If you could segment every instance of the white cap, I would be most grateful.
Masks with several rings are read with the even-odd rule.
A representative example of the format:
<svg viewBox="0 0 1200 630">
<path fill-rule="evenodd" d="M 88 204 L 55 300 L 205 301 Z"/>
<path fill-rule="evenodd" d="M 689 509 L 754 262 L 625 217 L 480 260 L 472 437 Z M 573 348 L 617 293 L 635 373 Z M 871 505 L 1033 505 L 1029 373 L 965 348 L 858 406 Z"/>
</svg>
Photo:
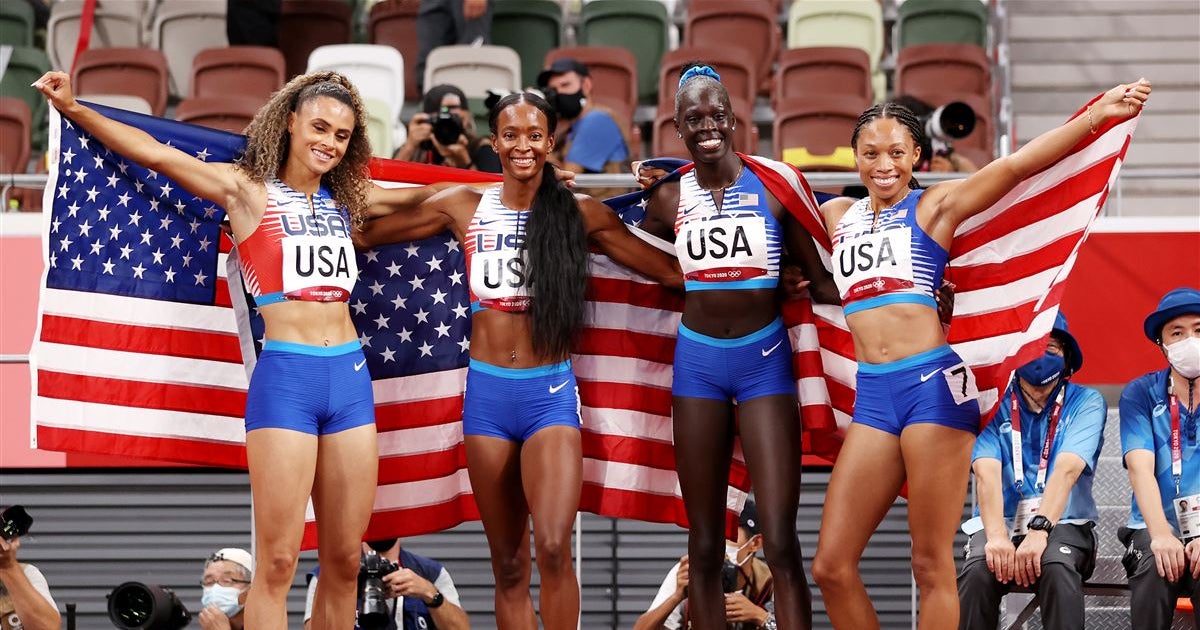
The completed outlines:
<svg viewBox="0 0 1200 630">
<path fill-rule="evenodd" d="M 253 559 L 250 553 L 240 548 L 224 548 L 217 551 L 208 558 L 206 564 L 222 560 L 232 562 L 241 566 L 252 574 Z"/>
</svg>

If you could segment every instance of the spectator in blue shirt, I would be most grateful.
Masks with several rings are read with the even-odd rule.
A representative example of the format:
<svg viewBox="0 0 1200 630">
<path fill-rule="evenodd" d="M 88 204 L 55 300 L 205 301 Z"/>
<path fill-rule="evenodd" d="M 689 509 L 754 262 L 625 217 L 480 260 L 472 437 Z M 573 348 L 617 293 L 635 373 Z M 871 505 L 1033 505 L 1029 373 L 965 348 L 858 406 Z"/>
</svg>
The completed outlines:
<svg viewBox="0 0 1200 630">
<path fill-rule="evenodd" d="M 558 115 L 559 123 L 555 135 L 557 147 L 553 156 L 562 168 L 577 173 L 623 173 L 627 171 L 630 155 L 628 142 L 623 131 L 625 122 L 618 122 L 618 117 L 612 112 L 592 102 L 593 83 L 586 65 L 572 58 L 563 58 L 556 61 L 538 75 L 538 83 Z M 594 192 L 587 193 L 599 197 L 605 196 Z"/>
<path fill-rule="evenodd" d="M 972 455 L 978 502 L 975 516 L 962 526 L 969 538 L 964 565 L 958 579 L 960 606 L 959 629 L 997 629 L 1000 600 L 1014 585 L 1034 589 L 1039 594 L 1044 628 L 1084 629 L 1083 581 L 1090 577 L 1095 565 L 1096 541 L 1093 530 L 1099 515 L 1092 493 L 1092 483 L 1102 444 L 1107 407 L 1099 391 L 1069 382 L 1069 378 L 1082 367 L 1083 355 L 1074 337 L 1069 333 L 1065 316 L 1058 314 L 1044 355 L 1020 367 L 1000 403 L 996 416 L 979 435 Z"/>
<path fill-rule="evenodd" d="M 1168 292 L 1144 322 L 1144 334 L 1160 347 L 1170 366 L 1144 375 L 1126 385 L 1120 399 L 1120 433 L 1125 462 L 1133 490 L 1130 520 L 1118 533 L 1127 550 L 1123 559 L 1131 590 L 1131 612 L 1137 628 L 1166 630 L 1171 627 L 1176 597 L 1191 597 L 1195 620 L 1200 626 L 1200 490 L 1200 460 L 1198 432 L 1200 397 L 1194 389 L 1200 372 L 1200 290 L 1183 287 Z"/>
</svg>

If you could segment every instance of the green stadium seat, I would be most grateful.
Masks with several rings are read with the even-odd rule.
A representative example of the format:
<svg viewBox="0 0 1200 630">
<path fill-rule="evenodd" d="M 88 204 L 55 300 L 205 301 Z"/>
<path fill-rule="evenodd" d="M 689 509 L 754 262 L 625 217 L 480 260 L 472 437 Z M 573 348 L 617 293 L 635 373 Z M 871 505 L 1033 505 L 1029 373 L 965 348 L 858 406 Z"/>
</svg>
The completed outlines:
<svg viewBox="0 0 1200 630">
<path fill-rule="evenodd" d="M 0 45 L 23 46 L 33 46 L 34 20 L 34 15 L 32 7 L 28 2 L 20 1 L 6 1 L 0 3 Z"/>
<path fill-rule="evenodd" d="M 787 48 L 812 47 L 850 47 L 859 48 L 867 52 L 874 71 L 883 51 L 884 41 L 882 11 L 877 0 L 795 0 L 789 9 L 787 43 Z"/>
<path fill-rule="evenodd" d="M 639 99 L 652 104 L 657 96 L 659 61 L 668 48 L 668 29 L 672 27 L 666 8 L 661 2 L 641 0 L 592 0 L 582 5 L 579 19 L 578 44 L 592 46 L 616 46 L 628 49 L 634 53 L 638 62 Z"/>
<path fill-rule="evenodd" d="M 562 42 L 562 6 L 555 0 L 495 0 L 491 27 L 491 44 L 515 49 L 521 58 L 521 86 L 535 86 L 538 73 L 542 70 L 541 61 L 549 51 L 559 47 Z"/>
<path fill-rule="evenodd" d="M 48 105 L 45 99 L 31 84 L 51 69 L 50 61 L 44 50 L 32 47 L 13 47 L 6 71 L 0 79 L 0 96 L 20 98 L 26 102 L 31 112 L 32 140 L 34 150 L 40 151 L 45 149 L 48 125 Z"/>
<path fill-rule="evenodd" d="M 987 47 L 988 8 L 978 0 L 908 0 L 899 6 L 896 24 L 898 36 L 896 43 L 899 50 L 912 45 L 937 43 L 958 44 L 971 44 L 981 47 Z"/>
</svg>

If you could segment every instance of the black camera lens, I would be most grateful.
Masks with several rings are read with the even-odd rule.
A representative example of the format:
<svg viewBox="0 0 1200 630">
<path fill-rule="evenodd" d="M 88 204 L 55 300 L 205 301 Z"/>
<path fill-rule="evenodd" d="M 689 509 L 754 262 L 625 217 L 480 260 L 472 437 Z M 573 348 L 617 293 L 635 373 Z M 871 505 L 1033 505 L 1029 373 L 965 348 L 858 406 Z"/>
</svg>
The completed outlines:
<svg viewBox="0 0 1200 630">
<path fill-rule="evenodd" d="M 17 537 L 23 536 L 28 532 L 33 520 L 23 507 L 19 505 L 12 505 L 3 511 L 0 515 L 0 536 L 6 540 L 10 540 Z"/>
<path fill-rule="evenodd" d="M 722 589 L 724 593 L 731 593 L 737 590 L 737 582 L 738 566 L 726 559 L 721 570 L 721 575 Z"/>
<path fill-rule="evenodd" d="M 442 145 L 447 145 L 455 143 L 463 133 L 464 129 L 461 121 L 457 115 L 444 109 L 431 117 L 432 127 L 432 131 L 435 139 Z"/>
<path fill-rule="evenodd" d="M 123 630 L 177 630 L 186 626 L 191 621 L 191 616 L 174 592 L 167 588 L 135 582 L 126 582 L 115 588 L 108 596 L 108 615 L 114 626 Z"/>
</svg>

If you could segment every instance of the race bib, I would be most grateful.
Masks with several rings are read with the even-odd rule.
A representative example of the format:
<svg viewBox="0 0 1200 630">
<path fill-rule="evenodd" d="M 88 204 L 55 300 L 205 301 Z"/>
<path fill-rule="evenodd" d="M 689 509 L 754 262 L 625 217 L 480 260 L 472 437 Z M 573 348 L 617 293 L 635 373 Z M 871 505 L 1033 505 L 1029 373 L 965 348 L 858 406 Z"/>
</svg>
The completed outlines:
<svg viewBox="0 0 1200 630">
<path fill-rule="evenodd" d="M 347 238 L 335 238 L 305 235 L 285 236 L 281 241 L 283 256 L 283 291 L 286 298 L 315 301 L 344 301 L 348 299 L 358 274 L 356 258 L 351 241 Z"/>
<path fill-rule="evenodd" d="M 1200 535 L 1200 493 L 1177 497 L 1172 501 L 1180 529 L 1181 537 L 1186 540 Z"/>
<path fill-rule="evenodd" d="M 516 248 L 496 251 L 478 252 L 471 257 L 470 274 L 470 282 L 472 291 L 484 307 L 498 310 L 513 311 L 523 311 L 529 308 L 530 295 L 527 283 L 527 259 L 521 255 Z"/>
<path fill-rule="evenodd" d="M 914 287 L 911 252 L 911 228 L 906 226 L 877 233 L 864 233 L 836 245 L 833 263 L 834 278 L 845 303 L 883 293 Z"/>
<path fill-rule="evenodd" d="M 956 404 L 960 405 L 966 402 L 979 399 L 979 393 L 973 371 L 964 362 L 941 370 L 942 374 Z"/>
<path fill-rule="evenodd" d="M 1042 497 L 1037 497 L 1019 500 L 1013 524 L 1013 536 L 1025 535 L 1028 531 L 1028 521 L 1034 516 L 1038 514 Z"/>
<path fill-rule="evenodd" d="M 745 216 L 721 216 L 703 220 L 691 220 L 684 224 L 676 241 L 677 254 L 686 279 L 704 282 L 726 282 L 744 280 L 768 274 L 768 249 L 765 217 L 757 214 Z"/>
</svg>

